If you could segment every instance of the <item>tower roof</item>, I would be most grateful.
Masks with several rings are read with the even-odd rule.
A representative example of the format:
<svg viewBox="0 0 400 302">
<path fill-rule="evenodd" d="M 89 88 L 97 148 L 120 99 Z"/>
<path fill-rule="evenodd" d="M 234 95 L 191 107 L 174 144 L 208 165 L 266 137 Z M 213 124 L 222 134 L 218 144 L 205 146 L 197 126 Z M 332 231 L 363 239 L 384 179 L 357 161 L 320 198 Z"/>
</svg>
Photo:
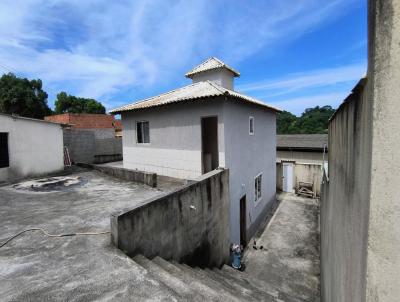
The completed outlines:
<svg viewBox="0 0 400 302">
<path fill-rule="evenodd" d="M 193 76 L 202 72 L 208 71 L 210 70 L 221 69 L 223 68 L 228 70 L 233 73 L 236 77 L 240 76 L 240 73 L 220 60 L 214 57 L 211 57 L 205 61 L 192 69 L 192 70 L 184 75 L 188 78 L 193 78 Z"/>
</svg>

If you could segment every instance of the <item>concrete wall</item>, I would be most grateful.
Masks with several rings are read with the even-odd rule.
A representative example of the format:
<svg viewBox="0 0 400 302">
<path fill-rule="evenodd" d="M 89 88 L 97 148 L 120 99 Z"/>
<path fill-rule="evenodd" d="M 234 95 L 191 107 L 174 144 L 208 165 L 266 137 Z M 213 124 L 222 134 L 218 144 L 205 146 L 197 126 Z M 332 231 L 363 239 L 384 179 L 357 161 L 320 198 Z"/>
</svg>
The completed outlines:
<svg viewBox="0 0 400 302">
<path fill-rule="evenodd" d="M 351 97 L 340 107 L 329 126 L 329 179 L 325 180 L 321 203 L 321 279 L 322 301 L 381 301 L 398 301 L 400 294 L 399 278 L 400 264 L 400 213 L 398 188 L 400 184 L 400 137 L 399 124 L 400 108 L 399 103 L 400 83 L 400 2 L 389 0 L 370 0 L 369 5 L 369 59 L 367 83 L 361 83 Z"/>
<path fill-rule="evenodd" d="M 293 163 L 294 167 L 293 180 L 294 188 L 297 192 L 298 188 L 298 182 L 308 182 L 314 184 L 314 191 L 318 197 L 320 195 L 322 178 L 323 171 L 322 168 L 322 164 L 310 164 L 294 162 L 296 163 Z M 282 162 L 276 162 L 276 185 L 278 190 L 283 190 L 283 178 L 282 180 L 283 172 Z"/>
<path fill-rule="evenodd" d="M 130 255 L 142 254 L 147 257 L 151 258 L 158 255 L 165 259 L 172 259 L 193 265 L 206 266 L 220 266 L 228 260 L 229 254 L 229 174 L 227 170 L 215 170 L 200 177 L 197 181 L 175 191 L 143 202 L 143 204 L 133 209 L 114 213 L 111 218 L 112 243 Z"/>
<path fill-rule="evenodd" d="M 293 161 L 304 164 L 313 164 L 322 165 L 323 155 L 323 151 L 319 152 L 294 151 L 278 150 L 276 156 L 276 158 L 277 162 L 281 162 L 282 160 Z M 326 152 L 325 157 L 325 161 L 327 161 L 327 156 L 328 154 Z"/>
<path fill-rule="evenodd" d="M 8 168 L 0 168 L 0 181 L 10 181 L 25 177 L 39 175 L 54 172 L 63 169 L 64 165 L 63 158 L 63 142 L 62 129 L 59 124 L 50 123 L 39 120 L 20 118 L 15 118 L 5 115 L 0 115 L 0 132 L 8 132 L 9 159 L 10 165 Z"/>
<path fill-rule="evenodd" d="M 157 176 L 155 173 L 151 173 L 134 170 L 130 170 L 119 167 L 99 165 L 90 164 L 86 163 L 78 163 L 78 166 L 93 169 L 108 175 L 125 180 L 130 181 L 141 183 L 148 185 L 152 187 L 157 187 Z"/>
<path fill-rule="evenodd" d="M 200 73 L 193 76 L 193 83 L 201 82 L 206 81 L 210 81 L 218 85 L 228 89 L 233 90 L 234 88 L 234 77 L 233 73 L 227 70 L 223 69 L 219 69 L 215 70 L 212 70 Z"/>
<path fill-rule="evenodd" d="M 67 129 L 69 128 L 63 130 L 64 140 L 64 145 L 68 147 L 71 159 L 74 162 L 99 163 L 103 162 L 121 160 L 122 158 L 122 139 L 115 136 L 113 128 L 99 129 Z"/>
<path fill-rule="evenodd" d="M 240 200 L 243 195 L 246 195 L 247 207 L 247 239 L 254 235 L 260 223 L 264 218 L 266 213 L 273 204 L 275 200 L 276 186 L 276 114 L 269 110 L 264 110 L 257 106 L 243 104 L 232 101 L 224 103 L 224 114 L 225 144 L 226 166 L 230 169 L 231 233 L 231 242 L 240 244 Z M 254 201 L 255 195 L 254 191 L 255 186 L 254 181 L 255 177 L 262 172 L 262 198 L 256 202 Z M 249 117 L 254 116 L 254 135 L 249 135 Z"/>
<path fill-rule="evenodd" d="M 202 173 L 201 158 L 201 117 L 212 116 L 218 116 L 218 134 L 219 166 L 225 167 L 224 142 L 223 108 L 220 100 L 215 99 L 193 103 L 176 104 L 163 107 L 145 110 L 122 113 L 123 129 L 123 149 L 124 167 L 130 169 L 135 169 L 153 172 L 162 175 L 180 178 L 193 179 L 199 177 Z M 138 144 L 136 138 L 136 122 L 144 120 L 149 121 L 150 129 L 150 144 Z"/>
</svg>

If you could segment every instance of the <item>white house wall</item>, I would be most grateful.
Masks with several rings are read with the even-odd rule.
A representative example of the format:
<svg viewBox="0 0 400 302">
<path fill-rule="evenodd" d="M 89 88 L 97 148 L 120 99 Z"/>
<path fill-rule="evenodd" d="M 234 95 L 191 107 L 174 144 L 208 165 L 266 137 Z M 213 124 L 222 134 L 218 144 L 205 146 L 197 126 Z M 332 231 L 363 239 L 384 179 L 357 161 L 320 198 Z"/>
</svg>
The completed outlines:
<svg viewBox="0 0 400 302">
<path fill-rule="evenodd" d="M 0 181 L 12 180 L 29 176 L 39 175 L 62 170 L 64 166 L 63 157 L 63 135 L 61 125 L 41 121 L 37 121 L 30 119 L 15 118 L 4 115 L 0 115 L 0 132 L 8 132 L 9 167 L 4 168 L 0 168 Z"/>
<path fill-rule="evenodd" d="M 123 149 L 124 167 L 130 169 L 135 169 L 152 172 L 168 176 L 182 178 L 196 178 L 202 174 L 201 159 L 201 117 L 212 116 L 218 116 L 218 134 L 219 166 L 224 167 L 225 165 L 224 142 L 223 138 L 224 128 L 223 121 L 222 102 L 215 100 L 209 100 L 196 103 L 184 103 L 152 108 L 147 110 L 133 111 L 122 114 L 123 131 Z M 138 144 L 136 141 L 136 121 L 149 121 L 150 137 L 150 144 Z"/>
<path fill-rule="evenodd" d="M 277 163 L 278 162 L 282 162 L 280 161 L 284 160 L 296 161 L 297 163 L 308 164 L 317 164 L 322 165 L 323 155 L 323 151 L 319 152 L 314 152 L 296 151 L 282 150 L 278 150 L 276 156 Z M 327 161 L 328 156 L 326 152 L 325 157 L 325 161 Z"/>
<path fill-rule="evenodd" d="M 230 171 L 231 237 L 231 241 L 235 243 L 240 243 L 240 199 L 245 193 L 247 204 L 247 235 L 248 239 L 255 233 L 266 212 L 275 201 L 276 187 L 276 114 L 269 110 L 262 109 L 257 106 L 248 105 L 232 102 L 225 102 L 224 119 L 226 164 Z M 254 178 L 262 172 L 262 198 L 257 202 L 254 201 L 254 193 L 255 189 Z M 254 135 L 249 135 L 249 116 L 254 117 Z"/>
</svg>

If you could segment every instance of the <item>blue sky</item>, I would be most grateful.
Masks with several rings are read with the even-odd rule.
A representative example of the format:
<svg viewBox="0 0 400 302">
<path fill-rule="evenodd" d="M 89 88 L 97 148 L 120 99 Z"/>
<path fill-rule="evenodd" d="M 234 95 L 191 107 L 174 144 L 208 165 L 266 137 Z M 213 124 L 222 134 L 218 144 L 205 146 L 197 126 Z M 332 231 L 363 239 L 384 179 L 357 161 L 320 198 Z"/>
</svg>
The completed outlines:
<svg viewBox="0 0 400 302">
<path fill-rule="evenodd" d="M 183 77 L 186 72 L 210 56 L 216 56 L 241 72 L 241 77 L 236 80 L 234 89 L 299 115 L 308 107 L 328 105 L 337 107 L 367 69 L 367 31 L 366 0 L 287 0 L 231 1 L 227 0 L 157 1 L 57 0 L 1 0 L 0 5 L 0 72 L 12 71 L 19 76 L 42 79 L 46 90 L 49 94 L 49 105 L 53 106 L 55 96 L 60 90 L 78 96 L 97 98 L 109 109 L 189 84 L 190 80 Z"/>
</svg>

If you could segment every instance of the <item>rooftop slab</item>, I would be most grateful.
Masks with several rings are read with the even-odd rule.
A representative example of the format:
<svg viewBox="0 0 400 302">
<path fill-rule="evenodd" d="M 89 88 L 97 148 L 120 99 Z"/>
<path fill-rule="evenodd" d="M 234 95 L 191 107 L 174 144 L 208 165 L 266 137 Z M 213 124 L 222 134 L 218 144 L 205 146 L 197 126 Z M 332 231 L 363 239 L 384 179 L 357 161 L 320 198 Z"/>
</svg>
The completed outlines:
<svg viewBox="0 0 400 302">
<path fill-rule="evenodd" d="M 141 301 L 153 299 L 173 301 L 172 295 L 157 281 L 148 276 L 146 271 L 120 251 L 111 245 L 110 234 L 54 238 L 45 236 L 39 232 L 27 232 L 9 243 L 0 249 L 0 295 L 2 301 L 100 301 L 107 300 L 132 301 Z M 84 170 L 67 176 L 77 177 L 82 181 L 69 187 L 46 191 L 41 191 L 15 188 L 14 185 L 0 187 L 0 243 L 20 231 L 30 228 L 42 228 L 52 234 L 84 232 L 97 232 L 110 231 L 110 213 L 127 207 L 132 208 L 136 203 L 176 188 L 179 184 L 165 186 L 161 189 L 119 180 L 95 171 Z"/>
</svg>

